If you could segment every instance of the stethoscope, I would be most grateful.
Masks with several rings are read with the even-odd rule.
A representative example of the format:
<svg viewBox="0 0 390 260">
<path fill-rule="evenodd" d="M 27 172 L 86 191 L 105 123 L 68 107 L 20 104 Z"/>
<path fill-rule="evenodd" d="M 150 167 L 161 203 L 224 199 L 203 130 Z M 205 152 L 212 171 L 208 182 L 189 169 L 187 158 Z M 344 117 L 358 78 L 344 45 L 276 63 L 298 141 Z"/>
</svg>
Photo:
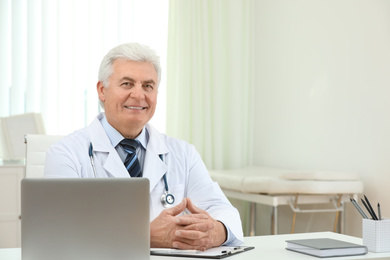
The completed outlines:
<svg viewBox="0 0 390 260">
<path fill-rule="evenodd" d="M 164 208 L 168 208 L 172 206 L 175 201 L 175 200 L 174 196 L 170 193 L 169 192 L 168 184 L 167 181 L 166 174 L 164 174 L 163 177 L 165 189 L 160 199 L 161 202 Z M 159 156 L 162 161 L 163 161 L 163 157 L 161 153 Z"/>
<path fill-rule="evenodd" d="M 165 188 L 163 193 L 161 196 L 160 200 L 164 208 L 168 208 L 174 205 L 175 200 L 174 196 L 170 193 L 169 192 L 168 184 L 166 176 L 166 174 L 163 175 L 164 184 Z M 93 148 L 92 143 L 90 143 L 89 150 L 89 155 L 95 178 L 97 178 L 97 173 L 93 158 Z M 163 161 L 163 156 L 161 153 L 159 156 L 162 161 Z"/>
</svg>

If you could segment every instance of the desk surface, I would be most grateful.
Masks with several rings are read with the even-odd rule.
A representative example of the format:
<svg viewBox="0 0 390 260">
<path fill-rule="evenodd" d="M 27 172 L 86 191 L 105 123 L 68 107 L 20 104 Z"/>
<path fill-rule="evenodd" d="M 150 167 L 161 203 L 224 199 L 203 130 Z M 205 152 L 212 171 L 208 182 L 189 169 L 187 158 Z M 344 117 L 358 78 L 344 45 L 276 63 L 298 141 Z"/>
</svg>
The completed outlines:
<svg viewBox="0 0 390 260">
<path fill-rule="evenodd" d="M 255 246 L 255 249 L 247 252 L 226 258 L 226 259 L 237 260 L 250 260 L 257 259 L 261 256 L 265 256 L 269 259 L 276 259 L 280 260 L 285 259 L 291 260 L 318 259 L 318 258 L 290 251 L 285 249 L 286 245 L 285 240 L 292 239 L 317 238 L 333 238 L 359 244 L 362 244 L 362 240 L 363 239 L 331 232 L 320 232 L 316 233 L 309 233 L 265 236 L 245 237 L 245 245 L 251 246 Z M 20 248 L 7 248 L 5 249 L 0 249 L 0 259 L 15 260 L 21 260 L 21 252 Z M 384 253 L 375 253 L 369 252 L 368 254 L 359 256 L 348 257 L 344 257 L 341 259 L 390 259 L 390 252 Z M 192 258 L 184 257 L 174 257 L 152 256 L 149 259 L 154 260 L 160 259 L 163 260 L 188 260 Z M 327 258 L 331 260 L 336 258 Z"/>
</svg>

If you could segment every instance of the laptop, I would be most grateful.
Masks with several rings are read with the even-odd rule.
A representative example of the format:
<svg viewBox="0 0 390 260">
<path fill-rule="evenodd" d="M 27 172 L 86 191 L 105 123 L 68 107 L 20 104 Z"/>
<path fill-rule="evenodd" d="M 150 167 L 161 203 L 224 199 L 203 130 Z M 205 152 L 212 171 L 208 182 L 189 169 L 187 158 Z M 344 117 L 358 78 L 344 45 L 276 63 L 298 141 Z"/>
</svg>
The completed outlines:
<svg viewBox="0 0 390 260">
<path fill-rule="evenodd" d="M 83 260 L 132 259 L 143 260 L 150 259 L 149 186 L 149 180 L 145 178 L 132 178 L 128 179 L 109 178 L 105 179 L 22 179 L 21 190 L 22 260 L 59 260 L 63 259 L 70 260 Z"/>
</svg>

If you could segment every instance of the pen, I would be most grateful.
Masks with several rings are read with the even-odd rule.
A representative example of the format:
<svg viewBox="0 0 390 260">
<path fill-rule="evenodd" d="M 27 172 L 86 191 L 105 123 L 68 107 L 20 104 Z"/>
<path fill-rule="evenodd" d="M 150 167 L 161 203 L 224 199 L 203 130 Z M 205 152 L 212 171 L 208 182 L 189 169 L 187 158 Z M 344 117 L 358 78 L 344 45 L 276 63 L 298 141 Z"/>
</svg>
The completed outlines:
<svg viewBox="0 0 390 260">
<path fill-rule="evenodd" d="M 361 200 L 364 206 L 368 212 L 371 216 L 374 221 L 375 219 L 370 209 L 367 205 L 365 201 L 361 198 Z"/>
<path fill-rule="evenodd" d="M 377 216 L 376 216 L 375 212 L 372 207 L 367 197 L 364 195 L 364 197 L 370 209 L 374 220 L 378 220 Z"/>
<path fill-rule="evenodd" d="M 226 247 L 228 248 L 224 248 L 226 249 L 220 252 L 223 253 L 228 253 L 234 250 L 236 250 L 240 248 L 238 247 L 231 247 L 233 248 Z"/>
<path fill-rule="evenodd" d="M 372 212 L 370 210 L 365 201 L 361 198 L 361 200 L 364 206 L 370 215 L 372 219 L 374 219 L 373 216 Z"/>
<path fill-rule="evenodd" d="M 352 203 L 358 211 L 362 216 L 364 219 L 368 219 L 368 218 L 367 216 L 355 200 L 356 199 L 351 198 L 350 199 Z"/>
<path fill-rule="evenodd" d="M 234 254 L 245 251 L 244 249 L 236 249 L 234 251 L 230 251 L 227 253 L 231 255 L 232 254 Z"/>
<path fill-rule="evenodd" d="M 379 220 L 382 220 L 381 214 L 381 210 L 379 202 L 377 206 L 378 210 L 378 214 Z"/>
</svg>

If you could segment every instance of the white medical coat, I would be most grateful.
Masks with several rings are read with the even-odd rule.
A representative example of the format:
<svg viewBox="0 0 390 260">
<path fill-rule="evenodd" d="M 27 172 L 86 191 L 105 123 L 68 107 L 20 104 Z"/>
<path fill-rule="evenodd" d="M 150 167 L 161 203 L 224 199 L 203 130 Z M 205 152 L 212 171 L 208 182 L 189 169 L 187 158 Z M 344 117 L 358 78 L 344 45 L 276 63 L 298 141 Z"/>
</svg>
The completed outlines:
<svg viewBox="0 0 390 260">
<path fill-rule="evenodd" d="M 234 236 L 233 244 L 240 244 L 243 240 L 241 221 L 238 211 L 230 204 L 217 183 L 213 182 L 204 163 L 193 145 L 186 142 L 160 133 L 150 125 L 146 124 L 149 135 L 149 139 L 146 149 L 143 173 L 143 177 L 148 178 L 150 182 L 150 221 L 156 218 L 164 208 L 160 200 L 162 194 L 165 189 L 162 175 L 166 174 L 169 191 L 175 198 L 174 206 L 181 202 L 183 198 L 188 197 L 198 207 L 206 211 L 215 219 L 219 220 L 230 230 L 230 234 Z M 93 157 L 98 177 L 103 178 L 109 177 L 130 178 L 128 172 L 100 122 L 104 114 L 100 114 L 90 125 L 67 136 L 54 145 L 47 151 L 44 172 L 45 177 L 94 178 L 94 174 L 88 150 L 91 142 L 93 146 Z M 160 160 L 159 154 L 163 155 L 164 161 Z"/>
</svg>

